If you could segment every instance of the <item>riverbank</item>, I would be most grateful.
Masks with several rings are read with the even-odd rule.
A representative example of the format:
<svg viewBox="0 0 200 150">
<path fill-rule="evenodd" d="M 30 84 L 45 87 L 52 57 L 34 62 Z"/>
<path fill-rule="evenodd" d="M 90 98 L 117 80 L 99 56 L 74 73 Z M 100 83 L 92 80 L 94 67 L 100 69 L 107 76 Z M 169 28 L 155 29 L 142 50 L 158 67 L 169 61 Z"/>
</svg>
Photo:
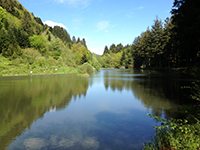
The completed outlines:
<svg viewBox="0 0 200 150">
<path fill-rule="evenodd" d="M 78 69 L 73 67 L 63 66 L 55 66 L 43 67 L 39 66 L 32 68 L 33 67 L 29 68 L 25 67 L 21 65 L 19 66 L 10 66 L 9 68 L 5 68 L 0 71 L 0 76 L 22 76 L 37 75 L 41 75 L 58 74 L 65 74 L 74 73 L 78 73 Z"/>
</svg>

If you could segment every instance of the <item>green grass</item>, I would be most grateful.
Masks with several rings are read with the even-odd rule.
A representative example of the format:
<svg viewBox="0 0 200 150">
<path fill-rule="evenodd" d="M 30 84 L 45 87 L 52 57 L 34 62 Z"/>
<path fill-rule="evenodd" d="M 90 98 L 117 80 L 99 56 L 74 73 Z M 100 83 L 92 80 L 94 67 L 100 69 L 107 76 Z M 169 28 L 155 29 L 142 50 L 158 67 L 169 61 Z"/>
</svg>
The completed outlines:
<svg viewBox="0 0 200 150">
<path fill-rule="evenodd" d="M 26 64 L 22 62 L 20 63 L 16 63 L 16 61 L 11 61 L 0 55 L 0 75 L 3 76 L 8 76 L 25 75 L 41 75 L 50 74 L 73 73 L 77 73 L 78 71 L 78 69 L 73 67 L 70 67 L 66 65 L 62 65 L 54 66 L 56 65 L 47 64 L 43 66 L 40 66 L 36 64 L 29 65 L 31 64 L 27 63 Z"/>
</svg>

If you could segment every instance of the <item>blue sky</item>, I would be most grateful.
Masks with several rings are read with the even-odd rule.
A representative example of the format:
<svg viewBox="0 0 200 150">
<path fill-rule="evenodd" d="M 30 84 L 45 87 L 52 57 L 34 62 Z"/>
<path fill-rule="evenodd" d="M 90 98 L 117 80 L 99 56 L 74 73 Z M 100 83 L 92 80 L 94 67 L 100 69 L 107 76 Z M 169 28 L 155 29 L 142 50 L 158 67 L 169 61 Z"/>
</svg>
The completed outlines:
<svg viewBox="0 0 200 150">
<path fill-rule="evenodd" d="M 106 44 L 109 48 L 112 43 L 116 44 L 122 43 L 124 46 L 128 44 L 132 44 L 134 38 L 138 36 L 149 27 L 153 26 L 153 20 L 155 20 L 157 15 L 163 22 L 166 18 L 171 16 L 170 12 L 173 4 L 174 0 L 18 0 L 28 11 L 33 12 L 35 16 L 40 18 L 49 25 L 58 24 L 66 29 L 70 36 L 80 37 L 80 39 L 85 38 L 89 50 L 97 54 L 103 54 L 104 48 Z"/>
</svg>

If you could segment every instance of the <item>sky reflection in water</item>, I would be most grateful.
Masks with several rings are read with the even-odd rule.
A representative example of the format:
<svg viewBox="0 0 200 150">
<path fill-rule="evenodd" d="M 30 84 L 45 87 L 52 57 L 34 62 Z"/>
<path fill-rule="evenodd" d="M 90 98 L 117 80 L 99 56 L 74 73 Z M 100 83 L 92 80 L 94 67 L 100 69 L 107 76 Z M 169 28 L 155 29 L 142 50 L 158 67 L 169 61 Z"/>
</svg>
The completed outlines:
<svg viewBox="0 0 200 150">
<path fill-rule="evenodd" d="M 149 113 L 167 117 L 175 114 L 177 109 L 177 103 L 173 100 L 177 97 L 172 97 L 172 99 L 167 98 L 164 89 L 161 88 L 166 79 L 162 79 L 163 83 L 158 83 L 149 77 L 149 73 L 135 72 L 131 70 L 104 70 L 94 73 L 90 78 L 77 77 L 73 75 L 62 75 L 23 77 L 17 79 L 13 77 L 1 79 L 0 81 L 4 86 L 4 93 L 9 92 L 10 96 L 5 94 L 2 99 L 8 98 L 10 106 L 15 96 L 16 103 L 21 104 L 12 108 L 16 111 L 14 116 L 21 119 L 16 120 L 17 123 L 9 124 L 10 128 L 5 132 L 0 134 L 0 143 L 6 141 L 7 149 L 83 149 L 141 149 L 144 142 L 149 142 L 154 133 L 153 126 L 160 124 L 145 114 Z M 16 124 L 24 124 L 23 128 L 14 135 L 10 136 L 10 132 L 16 131 Z M 2 111 L 4 114 L 8 114 L 12 116 L 11 112 Z M 6 124 L 1 125 L 2 129 Z M 3 118 L 5 123 L 7 118 Z M 156 87 L 152 88 L 153 84 Z M 18 92 L 16 89 L 18 86 Z M 29 115 L 23 114 L 28 113 Z"/>
</svg>

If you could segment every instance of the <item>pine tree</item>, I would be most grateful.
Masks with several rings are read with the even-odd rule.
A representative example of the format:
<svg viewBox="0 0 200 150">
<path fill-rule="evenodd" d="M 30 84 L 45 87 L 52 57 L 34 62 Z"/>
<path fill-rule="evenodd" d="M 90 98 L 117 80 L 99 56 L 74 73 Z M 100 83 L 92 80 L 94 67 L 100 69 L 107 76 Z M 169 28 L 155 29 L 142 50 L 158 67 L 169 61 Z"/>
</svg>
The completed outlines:
<svg viewBox="0 0 200 150">
<path fill-rule="evenodd" d="M 86 42 L 84 37 L 81 42 L 83 45 L 84 46 L 87 48 Z"/>
<path fill-rule="evenodd" d="M 48 34 L 48 41 L 51 41 L 51 36 L 52 35 Z"/>
<path fill-rule="evenodd" d="M 157 16 L 155 21 L 154 19 L 154 25 L 153 23 L 151 32 L 153 37 L 152 50 L 152 52 L 154 56 L 154 65 L 157 66 L 158 66 L 159 63 L 159 67 L 162 67 L 161 60 L 162 60 L 163 48 L 163 30 L 162 21 L 158 19 L 158 18 Z"/>
<path fill-rule="evenodd" d="M 178 34 L 173 36 L 181 43 L 175 48 L 180 51 L 182 63 L 182 66 L 190 66 L 197 65 L 200 61 L 200 49 L 199 51 L 200 43 L 200 29 L 199 31 L 200 23 L 200 1 L 198 0 L 175 0 L 174 3 L 172 11 L 173 17 L 173 22 L 175 25 L 174 32 Z"/>
<path fill-rule="evenodd" d="M 76 43 L 76 39 L 74 35 L 72 38 L 72 43 L 75 44 Z"/>
<path fill-rule="evenodd" d="M 110 47 L 110 52 L 115 53 L 116 53 L 116 48 L 115 44 L 112 44 Z"/>
<path fill-rule="evenodd" d="M 80 39 L 79 36 L 76 43 L 79 43 L 80 41 Z"/>
<path fill-rule="evenodd" d="M 107 46 L 106 45 L 104 51 L 103 55 L 109 54 L 109 51 Z"/>
</svg>

